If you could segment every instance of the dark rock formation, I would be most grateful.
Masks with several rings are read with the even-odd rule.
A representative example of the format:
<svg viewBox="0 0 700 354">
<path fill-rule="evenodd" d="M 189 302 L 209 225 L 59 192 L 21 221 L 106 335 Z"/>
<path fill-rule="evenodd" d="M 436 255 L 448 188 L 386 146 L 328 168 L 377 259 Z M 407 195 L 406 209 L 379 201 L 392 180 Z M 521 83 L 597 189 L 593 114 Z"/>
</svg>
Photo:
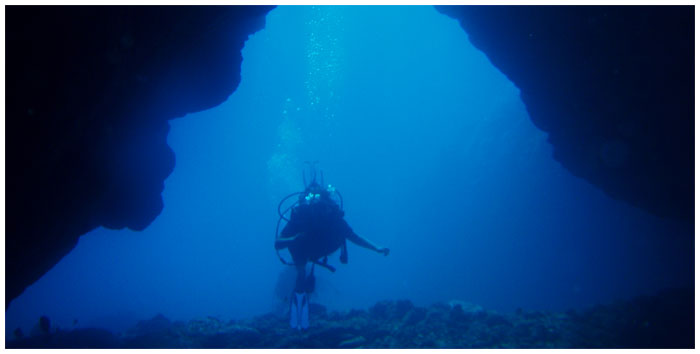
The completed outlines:
<svg viewBox="0 0 700 354">
<path fill-rule="evenodd" d="M 161 315 L 139 323 L 122 335 L 110 335 L 103 330 L 54 331 L 50 334 L 17 339 L 6 344 L 8 348 L 269 348 L 690 348 L 694 347 L 694 290 L 690 288 L 664 291 L 654 296 L 640 297 L 607 305 L 600 305 L 580 312 L 572 311 L 565 313 L 520 311 L 510 314 L 487 311 L 478 306 L 462 302 L 440 303 L 427 307 L 415 307 L 408 301 L 382 301 L 366 311 L 362 310 L 310 314 L 310 329 L 303 331 L 289 328 L 288 318 L 271 314 L 238 321 L 223 321 L 213 317 L 185 322 L 169 320 Z"/>
<path fill-rule="evenodd" d="M 163 181 L 174 167 L 174 155 L 166 143 L 169 119 L 216 106 L 227 98 L 238 85 L 242 46 L 248 35 L 264 27 L 264 16 L 272 7 L 214 6 L 164 7 L 8 6 L 6 14 L 6 223 L 6 305 L 74 248 L 79 236 L 99 226 L 142 230 L 161 212 Z M 555 158 L 577 175 L 585 178 L 610 194 L 661 215 L 691 220 L 693 213 L 693 21 L 693 7 L 471 7 L 438 7 L 444 12 L 459 19 L 476 47 L 484 51 L 496 66 L 518 85 L 535 125 L 548 132 Z M 412 318 L 419 318 L 425 314 L 411 310 Z"/>
<path fill-rule="evenodd" d="M 13 340 L 7 342 L 7 348 L 29 348 L 42 349 L 65 348 L 87 349 L 96 348 L 124 348 L 120 339 L 112 333 L 104 329 L 88 328 L 86 329 L 78 329 L 70 331 L 64 331 L 60 330 L 47 336 L 37 336 Z"/>
<path fill-rule="evenodd" d="M 554 148 L 554 157 L 575 175 L 584 178 L 614 198 L 623 200 L 658 215 L 691 220 L 694 216 L 694 7 L 688 6 L 437 6 L 438 10 L 458 20 L 474 46 L 484 52 L 495 66 L 506 75 L 521 91 L 521 96 L 535 125 L 549 134 L 549 140 Z"/>
<path fill-rule="evenodd" d="M 6 14 L 6 139 L 6 192 L 6 305 L 53 266 L 76 245 L 79 236 L 97 227 L 144 229 L 161 212 L 163 181 L 174 168 L 174 155 L 166 143 L 169 119 L 210 108 L 222 103 L 236 88 L 240 80 L 241 49 L 248 36 L 264 26 L 264 17 L 271 6 L 8 6 Z"/>
</svg>

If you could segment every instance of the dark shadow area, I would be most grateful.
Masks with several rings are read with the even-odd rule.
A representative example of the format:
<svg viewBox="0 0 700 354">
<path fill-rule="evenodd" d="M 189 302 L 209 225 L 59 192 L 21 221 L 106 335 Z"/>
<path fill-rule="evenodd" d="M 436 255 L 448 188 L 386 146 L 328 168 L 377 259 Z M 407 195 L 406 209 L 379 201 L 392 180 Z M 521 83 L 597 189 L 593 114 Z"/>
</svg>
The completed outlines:
<svg viewBox="0 0 700 354">
<path fill-rule="evenodd" d="M 694 214 L 694 12 L 693 6 L 463 6 L 449 7 L 437 6 L 438 10 L 458 20 L 474 46 L 485 53 L 493 64 L 521 90 L 521 97 L 534 124 L 548 134 L 548 140 L 554 148 L 553 157 L 575 175 L 583 178 L 604 191 L 613 198 L 620 199 L 660 216 L 692 221 Z"/>
<path fill-rule="evenodd" d="M 213 107 L 225 101 L 238 85 L 240 78 L 241 49 L 248 36 L 263 27 L 265 14 L 274 7 L 266 6 L 7 6 L 6 53 L 7 57 L 6 112 L 7 227 L 6 232 L 6 305 L 71 251 L 81 235 L 97 227 L 143 229 L 161 213 L 163 182 L 174 168 L 175 156 L 167 144 L 168 120 Z"/>
</svg>

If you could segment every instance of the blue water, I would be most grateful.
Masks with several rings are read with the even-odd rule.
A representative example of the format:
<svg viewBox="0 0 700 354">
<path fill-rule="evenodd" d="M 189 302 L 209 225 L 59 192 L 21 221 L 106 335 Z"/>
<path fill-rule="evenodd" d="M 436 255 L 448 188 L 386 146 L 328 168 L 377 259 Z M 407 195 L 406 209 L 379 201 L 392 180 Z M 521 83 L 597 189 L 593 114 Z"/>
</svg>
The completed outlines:
<svg viewBox="0 0 700 354">
<path fill-rule="evenodd" d="M 293 273 L 279 262 L 272 247 L 279 199 L 302 188 L 302 161 L 319 160 L 327 182 L 337 186 L 345 198 L 346 219 L 358 234 L 392 251 L 388 258 L 349 244 L 349 264 L 340 266 L 337 253 L 329 259 L 339 270 L 333 274 L 317 268 L 317 291 L 312 299 L 332 309 L 365 308 L 383 299 L 409 299 L 419 306 L 458 298 L 499 312 L 517 309 L 566 310 L 655 292 L 667 286 L 693 286 L 693 226 L 658 217 L 607 196 L 584 180 L 574 177 L 553 159 L 547 135 L 532 125 L 516 87 L 471 45 L 457 22 L 428 7 L 330 7 L 282 6 L 270 12 L 265 29 L 251 36 L 243 49 L 242 82 L 224 105 L 172 121 L 169 142 L 177 157 L 175 170 L 165 183 L 163 212 L 144 232 L 98 229 L 83 236 L 77 247 L 6 310 L 6 335 L 19 326 L 27 333 L 42 314 L 62 328 L 95 326 L 119 331 L 158 313 L 177 321 L 199 317 L 242 318 L 284 309 L 284 298 L 291 290 Z"/>
</svg>

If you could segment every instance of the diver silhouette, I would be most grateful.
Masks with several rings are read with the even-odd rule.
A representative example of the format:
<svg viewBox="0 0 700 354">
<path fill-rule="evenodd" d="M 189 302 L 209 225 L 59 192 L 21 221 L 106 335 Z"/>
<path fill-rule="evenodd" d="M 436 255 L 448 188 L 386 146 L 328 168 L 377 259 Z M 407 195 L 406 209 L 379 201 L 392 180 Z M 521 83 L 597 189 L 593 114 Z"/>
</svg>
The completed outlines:
<svg viewBox="0 0 700 354">
<path fill-rule="evenodd" d="M 321 183 L 317 183 L 314 165 L 309 163 L 311 182 L 306 183 L 306 173 L 304 173 L 305 191 L 292 193 L 283 199 L 278 206 L 279 219 L 277 225 L 275 248 L 281 261 L 285 264 L 295 266 L 297 273 L 296 281 L 290 307 L 290 324 L 292 328 L 305 329 L 309 326 L 308 312 L 309 302 L 309 296 L 315 289 L 314 265 L 323 266 L 334 273 L 335 268 L 327 263 L 329 255 L 341 248 L 340 261 L 345 265 L 348 260 L 346 239 L 362 247 L 387 255 L 390 249 L 377 246 L 356 234 L 344 219 L 344 215 L 342 197 L 338 191 L 330 185 L 323 187 L 323 178 L 321 172 Z M 298 196 L 298 200 L 282 213 L 281 208 L 285 201 L 293 196 Z M 293 263 L 288 263 L 278 252 L 287 247 L 292 257 Z M 282 220 L 288 221 L 280 233 L 278 230 Z M 307 262 L 312 264 L 310 272 L 306 273 Z M 291 210 L 289 219 L 284 215 Z M 339 199 L 340 205 L 333 199 Z"/>
</svg>

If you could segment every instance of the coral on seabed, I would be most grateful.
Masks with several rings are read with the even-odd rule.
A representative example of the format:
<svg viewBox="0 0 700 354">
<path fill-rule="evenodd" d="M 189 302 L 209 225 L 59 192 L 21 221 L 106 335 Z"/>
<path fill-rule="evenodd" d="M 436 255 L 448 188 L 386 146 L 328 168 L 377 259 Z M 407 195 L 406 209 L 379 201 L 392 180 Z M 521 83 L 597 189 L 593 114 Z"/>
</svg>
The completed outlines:
<svg viewBox="0 0 700 354">
<path fill-rule="evenodd" d="M 486 310 L 480 306 L 457 300 L 424 307 L 415 306 L 408 300 L 378 302 L 367 310 L 327 311 L 322 305 L 312 304 L 310 311 L 311 327 L 303 332 L 290 328 L 286 316 L 271 314 L 235 321 L 210 317 L 191 320 L 187 322 L 169 320 L 162 315 L 140 322 L 125 333 L 115 334 L 99 329 L 58 330 L 29 338 L 18 338 L 7 343 L 7 348 L 692 348 L 694 344 L 694 291 L 690 289 L 663 292 L 658 295 L 641 297 L 608 305 L 599 305 L 580 312 L 571 310 L 564 313 L 518 310 L 508 315 Z"/>
</svg>

